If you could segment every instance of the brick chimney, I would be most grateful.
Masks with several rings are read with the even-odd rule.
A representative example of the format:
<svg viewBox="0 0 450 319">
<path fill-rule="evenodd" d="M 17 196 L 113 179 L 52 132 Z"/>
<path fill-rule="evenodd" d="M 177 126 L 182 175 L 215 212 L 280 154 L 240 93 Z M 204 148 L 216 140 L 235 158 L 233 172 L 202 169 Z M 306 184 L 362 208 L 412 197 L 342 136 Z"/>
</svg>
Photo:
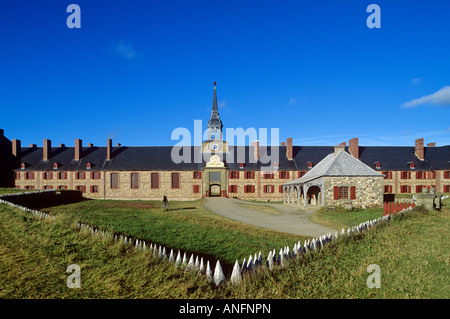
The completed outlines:
<svg viewBox="0 0 450 319">
<path fill-rule="evenodd" d="M 282 142 L 281 141 L 280 146 L 286 146 L 286 142 Z"/>
<path fill-rule="evenodd" d="M 112 156 L 112 140 L 108 138 L 107 141 L 107 159 L 108 161 L 111 160 Z"/>
<path fill-rule="evenodd" d="M 424 138 L 419 138 L 415 140 L 415 154 L 418 158 L 419 160 L 423 161 L 424 159 Z"/>
<path fill-rule="evenodd" d="M 82 147 L 82 140 L 80 139 L 75 139 L 75 154 L 74 152 L 75 161 L 79 161 L 81 159 Z"/>
<path fill-rule="evenodd" d="M 286 155 L 288 160 L 293 160 L 293 139 L 291 138 L 287 138 L 286 143 Z"/>
<path fill-rule="evenodd" d="M 349 141 L 349 151 L 351 155 L 357 159 L 359 159 L 359 142 L 358 138 L 354 138 L 350 140 Z"/>
<path fill-rule="evenodd" d="M 434 143 L 427 143 L 427 147 L 435 147 L 436 145 L 436 143 L 432 142 Z"/>
<path fill-rule="evenodd" d="M 48 161 L 51 156 L 51 140 L 47 139 L 44 139 L 43 142 L 43 161 Z"/>
<path fill-rule="evenodd" d="M 260 141 L 256 140 L 252 143 L 253 148 L 254 158 L 256 162 L 260 160 L 259 146 L 259 142 Z"/>
<path fill-rule="evenodd" d="M 21 141 L 16 139 L 13 139 L 12 142 L 12 153 L 16 158 L 20 158 L 21 154 Z"/>
<path fill-rule="evenodd" d="M 345 143 L 344 146 L 342 142 L 341 144 L 335 146 L 334 149 L 334 156 L 338 155 L 341 151 L 345 149 Z"/>
</svg>

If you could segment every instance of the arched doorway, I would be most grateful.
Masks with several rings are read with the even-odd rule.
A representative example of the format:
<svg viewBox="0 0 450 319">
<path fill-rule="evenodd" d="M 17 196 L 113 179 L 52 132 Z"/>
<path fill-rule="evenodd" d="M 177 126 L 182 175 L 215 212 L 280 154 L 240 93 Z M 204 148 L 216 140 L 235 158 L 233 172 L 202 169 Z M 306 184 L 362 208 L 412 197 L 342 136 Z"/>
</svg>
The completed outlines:
<svg viewBox="0 0 450 319">
<path fill-rule="evenodd" d="M 210 184 L 209 195 L 210 196 L 221 196 L 221 185 L 219 184 Z"/>
<path fill-rule="evenodd" d="M 321 190 L 319 186 L 312 186 L 308 188 L 306 196 L 307 198 L 307 203 L 310 205 L 320 205 L 321 203 Z"/>
</svg>

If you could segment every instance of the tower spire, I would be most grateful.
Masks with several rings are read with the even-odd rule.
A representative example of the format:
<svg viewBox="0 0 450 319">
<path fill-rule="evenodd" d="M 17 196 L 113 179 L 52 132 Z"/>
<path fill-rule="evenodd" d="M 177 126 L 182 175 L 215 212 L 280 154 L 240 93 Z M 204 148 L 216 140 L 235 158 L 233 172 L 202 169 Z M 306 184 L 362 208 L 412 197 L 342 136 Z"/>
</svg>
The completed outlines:
<svg viewBox="0 0 450 319">
<path fill-rule="evenodd" d="M 211 138 L 212 140 L 213 134 L 215 139 L 222 139 L 222 131 L 223 125 L 221 120 L 219 116 L 217 98 L 216 86 L 216 82 L 214 81 L 213 105 L 212 108 L 211 116 L 209 120 L 207 125 L 208 131 L 208 136 L 210 140 Z"/>
</svg>

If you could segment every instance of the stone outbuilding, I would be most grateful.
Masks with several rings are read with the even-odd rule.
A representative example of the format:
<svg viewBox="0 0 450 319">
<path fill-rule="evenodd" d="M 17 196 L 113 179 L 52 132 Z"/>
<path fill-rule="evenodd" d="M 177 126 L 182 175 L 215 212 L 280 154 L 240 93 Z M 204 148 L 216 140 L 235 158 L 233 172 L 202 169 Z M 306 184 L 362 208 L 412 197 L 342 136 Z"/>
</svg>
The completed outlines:
<svg viewBox="0 0 450 319">
<path fill-rule="evenodd" d="M 335 152 L 328 155 L 301 178 L 283 184 L 283 195 L 284 203 L 295 203 L 306 207 L 309 205 L 332 206 L 371 207 L 383 205 L 383 181 L 384 175 L 377 172 L 373 169 L 345 151 L 345 147 L 341 145 L 335 147 Z"/>
</svg>

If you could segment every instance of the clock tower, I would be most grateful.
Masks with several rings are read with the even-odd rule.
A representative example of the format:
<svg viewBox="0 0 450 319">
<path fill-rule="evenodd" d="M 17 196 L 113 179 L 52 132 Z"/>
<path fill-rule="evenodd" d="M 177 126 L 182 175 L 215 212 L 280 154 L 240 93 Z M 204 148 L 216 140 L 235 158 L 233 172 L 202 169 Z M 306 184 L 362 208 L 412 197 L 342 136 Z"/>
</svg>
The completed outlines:
<svg viewBox="0 0 450 319">
<path fill-rule="evenodd" d="M 202 143 L 202 155 L 206 162 L 203 168 L 203 188 L 208 196 L 227 196 L 228 185 L 227 172 L 227 168 L 224 160 L 224 156 L 228 151 L 227 143 L 223 141 L 223 137 L 222 133 L 223 125 L 219 116 L 217 100 L 216 86 L 216 82 L 214 82 L 214 88 L 213 103 L 211 115 L 207 125 L 208 133 L 208 139 Z"/>
</svg>

